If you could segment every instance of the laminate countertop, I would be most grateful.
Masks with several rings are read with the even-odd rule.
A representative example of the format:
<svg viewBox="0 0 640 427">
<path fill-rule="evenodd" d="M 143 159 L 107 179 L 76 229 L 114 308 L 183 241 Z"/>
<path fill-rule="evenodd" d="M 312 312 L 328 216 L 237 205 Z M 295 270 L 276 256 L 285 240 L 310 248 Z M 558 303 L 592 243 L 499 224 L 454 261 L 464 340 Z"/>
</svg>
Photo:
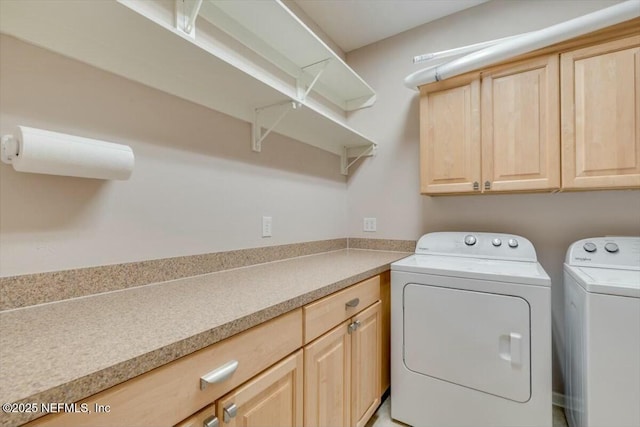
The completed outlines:
<svg viewBox="0 0 640 427">
<path fill-rule="evenodd" d="M 372 276 L 388 270 L 390 263 L 408 255 L 407 253 L 350 249 L 344 249 L 149 285 L 7 311 L 0 312 L 0 403 L 29 402 L 75 402 L 203 348 Z M 9 414 L 2 412 L 0 416 L 0 426 L 14 425 L 35 418 L 42 414 Z"/>
</svg>

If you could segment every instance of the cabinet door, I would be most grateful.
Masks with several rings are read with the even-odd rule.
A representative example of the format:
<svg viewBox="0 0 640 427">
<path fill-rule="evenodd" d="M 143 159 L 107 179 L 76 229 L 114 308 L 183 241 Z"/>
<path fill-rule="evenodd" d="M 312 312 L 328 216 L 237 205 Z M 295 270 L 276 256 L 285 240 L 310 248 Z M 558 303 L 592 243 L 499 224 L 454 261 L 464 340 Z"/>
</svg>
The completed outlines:
<svg viewBox="0 0 640 427">
<path fill-rule="evenodd" d="M 381 306 L 381 379 L 380 396 L 390 387 L 390 301 L 390 271 L 380 274 L 380 297 L 382 305 Z"/>
<path fill-rule="evenodd" d="M 480 182 L 480 85 L 478 74 L 470 76 L 463 76 L 421 87 L 420 114 L 420 153 L 421 175 L 421 193 L 426 194 L 459 193 L 479 191 L 474 189 L 474 183 Z"/>
<path fill-rule="evenodd" d="M 238 426 L 249 427 L 294 427 L 302 425 L 303 417 L 303 368 L 303 355 L 301 349 L 218 401 L 218 417 L 222 426 L 234 427 Z"/>
<path fill-rule="evenodd" d="M 532 191 L 560 188 L 559 74 L 558 54 L 507 65 L 483 73 L 482 89 L 482 186 L 484 191 L 498 192 L 503 191 Z"/>
<path fill-rule="evenodd" d="M 351 389 L 351 336 L 348 332 L 348 326 L 352 320 L 347 320 L 308 345 L 304 347 L 304 370 L 305 374 L 304 397 L 304 427 L 318 427 L 347 426 L 351 425 L 350 401 Z"/>
<path fill-rule="evenodd" d="M 352 417 L 352 426 L 363 427 L 380 404 L 381 342 L 381 301 L 376 303 L 352 318 L 358 326 L 352 334 L 352 405 L 351 409 Z"/>
<path fill-rule="evenodd" d="M 562 87 L 561 110 L 562 132 L 562 184 L 564 189 L 615 188 L 636 188 L 640 186 L 640 35 L 563 53 L 561 57 L 561 83 Z"/>
</svg>

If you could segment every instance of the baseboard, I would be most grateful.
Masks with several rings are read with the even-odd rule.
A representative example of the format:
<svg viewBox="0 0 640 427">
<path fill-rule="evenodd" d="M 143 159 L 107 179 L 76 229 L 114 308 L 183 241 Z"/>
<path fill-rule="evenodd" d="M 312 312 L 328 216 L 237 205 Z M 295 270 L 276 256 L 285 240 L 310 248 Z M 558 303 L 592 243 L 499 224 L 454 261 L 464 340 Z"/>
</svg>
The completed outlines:
<svg viewBox="0 0 640 427">
<path fill-rule="evenodd" d="M 552 405 L 564 408 L 566 407 L 566 396 L 562 393 L 557 392 L 553 392 L 552 395 Z"/>
</svg>

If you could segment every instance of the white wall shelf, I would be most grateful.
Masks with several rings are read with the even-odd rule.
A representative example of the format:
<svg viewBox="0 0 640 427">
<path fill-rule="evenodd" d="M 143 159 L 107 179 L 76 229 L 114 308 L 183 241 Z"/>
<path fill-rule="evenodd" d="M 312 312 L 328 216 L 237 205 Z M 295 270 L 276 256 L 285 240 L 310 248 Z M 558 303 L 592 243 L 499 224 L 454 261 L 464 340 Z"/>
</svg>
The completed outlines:
<svg viewBox="0 0 640 427">
<path fill-rule="evenodd" d="M 31 43 L 251 123 L 255 122 L 259 111 L 261 127 L 270 128 L 279 119 L 273 131 L 344 157 L 354 147 L 373 147 L 375 142 L 346 125 L 346 112 L 369 106 L 375 101 L 375 94 L 369 86 L 278 0 L 245 0 L 236 2 L 212 0 L 125 0 L 83 1 L 63 0 L 54 2 L 17 1 L 3 2 L 0 18 L 0 31 Z M 282 109 L 264 107 L 293 100 L 298 107 L 279 118 Z M 252 134 L 263 135 L 262 129 L 256 129 Z M 193 24 L 188 28 L 193 15 Z"/>
</svg>

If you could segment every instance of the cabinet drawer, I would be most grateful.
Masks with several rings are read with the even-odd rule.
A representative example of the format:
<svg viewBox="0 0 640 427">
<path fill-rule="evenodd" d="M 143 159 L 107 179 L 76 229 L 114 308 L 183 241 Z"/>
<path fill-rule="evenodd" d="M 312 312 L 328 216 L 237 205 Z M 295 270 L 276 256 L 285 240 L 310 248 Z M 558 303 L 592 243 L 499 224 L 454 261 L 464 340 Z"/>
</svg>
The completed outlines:
<svg viewBox="0 0 640 427">
<path fill-rule="evenodd" d="M 185 420 L 176 425 L 175 427 L 203 427 L 205 422 L 210 420 L 216 417 L 216 406 L 217 405 L 213 404 L 209 406 Z"/>
<path fill-rule="evenodd" d="M 60 426 L 73 427 L 82 425 L 101 426 L 167 426 L 174 425 L 222 396 L 302 346 L 302 319 L 301 308 L 291 312 L 144 374 L 83 400 L 93 409 L 94 404 L 111 405 L 110 413 L 72 414 L 51 415 L 34 421 L 28 426 Z M 201 389 L 201 377 L 233 360 L 238 362 L 237 370 L 226 379 Z"/>
<path fill-rule="evenodd" d="M 376 276 L 371 278 L 303 307 L 304 317 L 304 343 L 307 344 L 341 322 L 351 317 L 375 302 L 380 299 L 380 277 Z"/>
</svg>

